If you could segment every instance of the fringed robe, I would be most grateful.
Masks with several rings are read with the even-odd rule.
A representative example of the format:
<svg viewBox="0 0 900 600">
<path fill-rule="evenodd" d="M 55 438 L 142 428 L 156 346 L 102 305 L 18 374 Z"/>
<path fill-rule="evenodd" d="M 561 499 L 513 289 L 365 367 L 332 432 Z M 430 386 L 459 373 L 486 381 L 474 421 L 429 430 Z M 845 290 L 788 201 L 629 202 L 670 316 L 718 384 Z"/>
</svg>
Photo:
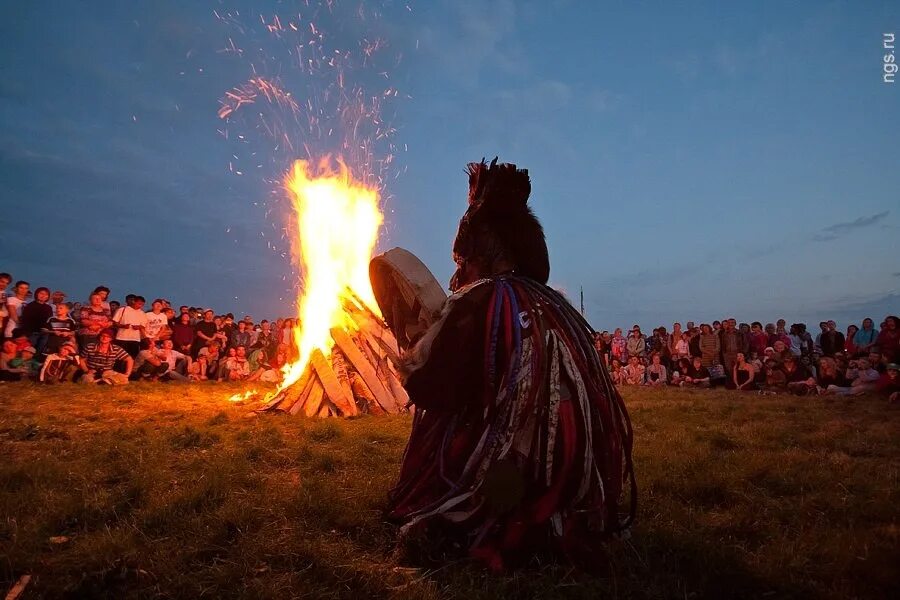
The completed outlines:
<svg viewBox="0 0 900 600">
<path fill-rule="evenodd" d="M 470 284 L 449 298 L 441 317 L 406 356 L 404 384 L 416 409 L 412 432 L 402 463 L 400 477 L 390 495 L 389 516 L 403 524 L 403 531 L 441 519 L 466 535 L 470 554 L 485 561 L 492 569 L 501 569 L 536 552 L 553 548 L 574 558 L 630 524 L 635 512 L 636 490 L 631 459 L 632 431 L 627 411 L 592 343 L 592 328 L 558 292 L 531 279 L 505 274 Z"/>
</svg>

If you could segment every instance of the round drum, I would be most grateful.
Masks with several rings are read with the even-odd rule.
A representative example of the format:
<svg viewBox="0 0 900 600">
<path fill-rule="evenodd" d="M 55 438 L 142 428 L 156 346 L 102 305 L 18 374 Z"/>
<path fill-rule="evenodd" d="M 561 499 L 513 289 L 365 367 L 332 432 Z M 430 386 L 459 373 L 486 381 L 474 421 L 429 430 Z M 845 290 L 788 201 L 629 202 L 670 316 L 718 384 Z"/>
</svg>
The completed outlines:
<svg viewBox="0 0 900 600">
<path fill-rule="evenodd" d="M 395 248 L 371 259 L 369 269 L 370 281 L 377 301 L 386 322 L 394 334 L 401 350 L 405 350 L 414 344 L 427 328 L 438 319 L 447 297 L 446 293 L 428 268 L 413 253 L 401 248 Z"/>
</svg>

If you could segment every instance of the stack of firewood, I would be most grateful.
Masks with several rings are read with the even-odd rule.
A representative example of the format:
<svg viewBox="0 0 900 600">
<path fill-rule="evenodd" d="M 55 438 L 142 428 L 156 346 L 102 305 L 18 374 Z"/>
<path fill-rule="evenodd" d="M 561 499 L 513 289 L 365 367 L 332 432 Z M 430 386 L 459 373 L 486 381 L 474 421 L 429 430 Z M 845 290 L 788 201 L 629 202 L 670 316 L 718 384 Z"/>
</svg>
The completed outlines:
<svg viewBox="0 0 900 600">
<path fill-rule="evenodd" d="M 328 356 L 317 348 L 299 380 L 276 394 L 262 409 L 284 411 L 292 415 L 302 414 L 309 417 L 354 416 L 364 413 L 376 415 L 395 414 L 406 410 L 408 397 L 398 378 L 397 365 L 399 361 L 397 341 L 385 323 L 362 302 L 351 296 L 344 301 L 344 311 L 356 327 L 330 329 L 334 344 Z"/>
</svg>

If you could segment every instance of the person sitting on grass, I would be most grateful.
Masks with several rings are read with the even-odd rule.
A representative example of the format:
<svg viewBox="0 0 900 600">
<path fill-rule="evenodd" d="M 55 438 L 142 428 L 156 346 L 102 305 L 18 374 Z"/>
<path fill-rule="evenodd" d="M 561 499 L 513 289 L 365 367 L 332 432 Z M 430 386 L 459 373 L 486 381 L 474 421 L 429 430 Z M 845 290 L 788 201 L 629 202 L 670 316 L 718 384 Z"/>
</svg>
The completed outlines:
<svg viewBox="0 0 900 600">
<path fill-rule="evenodd" d="M 836 359 L 828 356 L 824 356 L 818 360 L 818 366 L 815 379 L 818 393 L 823 393 L 831 385 L 842 387 L 848 386 L 849 382 L 845 378 L 838 368 L 838 364 Z"/>
<path fill-rule="evenodd" d="M 756 372 L 753 366 L 747 362 L 743 352 L 738 352 L 735 357 L 735 363 L 732 369 L 732 380 L 737 391 L 755 391 L 757 388 L 755 381 Z"/>
<path fill-rule="evenodd" d="M 21 369 L 13 367 L 10 363 L 19 357 L 19 351 L 14 341 L 7 339 L 3 343 L 0 353 L 0 381 L 17 381 L 21 380 L 23 373 Z"/>
<path fill-rule="evenodd" d="M 163 340 L 162 347 L 157 353 L 162 365 L 166 366 L 166 370 L 162 374 L 161 379 L 165 381 L 169 380 L 183 382 L 189 380 L 188 373 L 191 366 L 191 357 L 174 349 L 174 343 L 170 340 Z M 184 374 L 178 369 L 183 368 Z"/>
<path fill-rule="evenodd" d="M 849 386 L 828 385 L 824 393 L 840 395 L 859 395 L 876 390 L 877 384 L 880 377 L 879 373 L 873 369 L 867 358 L 861 358 L 856 361 L 857 365 L 855 377 Z"/>
<path fill-rule="evenodd" d="M 623 368 L 623 385 L 641 385 L 644 383 L 645 375 L 645 367 L 641 362 L 639 357 L 635 355 L 636 356 L 629 356 L 628 365 Z"/>
<path fill-rule="evenodd" d="M 162 362 L 158 356 L 157 351 L 151 339 L 147 338 L 140 342 L 140 349 L 136 357 L 131 380 L 138 380 L 157 381 L 164 372 L 168 369 L 168 365 Z"/>
<path fill-rule="evenodd" d="M 670 383 L 675 386 L 683 386 L 688 373 L 691 368 L 692 362 L 690 358 L 684 357 L 679 359 L 675 365 Z"/>
<path fill-rule="evenodd" d="M 784 364 L 788 358 L 794 356 L 789 347 L 784 341 L 780 340 L 776 340 L 773 345 L 774 355 L 775 359 L 782 364 Z"/>
<path fill-rule="evenodd" d="M 98 341 L 88 344 L 83 348 L 80 363 L 80 367 L 84 374 L 80 378 L 81 383 L 104 383 L 110 385 L 123 385 L 127 384 L 135 362 L 130 355 L 121 347 L 112 343 L 114 332 L 110 329 L 104 329 L 98 336 Z M 117 361 L 122 361 L 125 366 L 124 374 L 114 370 Z"/>
<path fill-rule="evenodd" d="M 279 383 L 283 378 L 282 369 L 288 361 L 288 346 L 284 344 L 279 344 L 274 357 L 261 363 L 246 380 L 251 381 L 257 380 L 270 383 Z"/>
<path fill-rule="evenodd" d="M 703 358 L 696 356 L 692 358 L 691 365 L 683 379 L 684 385 L 686 387 L 709 388 L 711 381 L 711 375 L 708 369 L 703 363 Z"/>
<path fill-rule="evenodd" d="M 243 345 L 229 350 L 229 356 L 224 363 L 224 369 L 220 377 L 220 380 L 224 379 L 230 381 L 240 381 L 246 379 L 250 376 L 249 364 L 246 357 L 246 349 Z M 234 355 L 230 354 L 233 349 Z"/>
<path fill-rule="evenodd" d="M 897 403 L 900 395 L 900 366 L 896 363 L 888 363 L 886 373 L 880 377 L 876 385 L 876 391 L 880 394 L 887 397 L 890 403 Z"/>
<path fill-rule="evenodd" d="M 200 380 L 219 380 L 221 367 L 223 362 L 219 344 L 217 340 L 212 340 L 203 348 L 201 348 L 197 355 L 197 361 L 199 364 L 199 372 Z"/>
<path fill-rule="evenodd" d="M 79 359 L 74 341 L 67 341 L 62 343 L 56 351 L 47 356 L 39 375 L 39 381 L 43 383 L 51 383 L 72 382 L 74 379 L 79 367 Z"/>
<path fill-rule="evenodd" d="M 646 380 L 645 384 L 653 387 L 667 385 L 668 381 L 668 375 L 666 367 L 661 363 L 661 352 L 654 352 L 651 357 L 651 363 L 646 369 Z"/>
<path fill-rule="evenodd" d="M 40 373 L 41 367 L 41 363 L 34 358 L 37 353 L 35 347 L 30 345 L 20 351 L 17 357 L 9 361 L 10 367 L 21 372 L 23 378 L 30 379 L 36 379 Z"/>
<path fill-rule="evenodd" d="M 816 389 L 816 381 L 811 375 L 809 370 L 801 361 L 801 357 L 792 354 L 784 360 L 783 369 L 786 376 L 787 388 L 791 393 L 798 395 L 806 395 Z"/>
<path fill-rule="evenodd" d="M 769 394 L 780 393 L 787 390 L 787 376 L 781 363 L 774 358 L 767 358 L 764 362 L 764 383 L 762 392 Z"/>
<path fill-rule="evenodd" d="M 625 385 L 625 371 L 620 361 L 616 358 L 612 358 L 610 365 L 610 375 L 612 380 L 614 384 L 619 385 Z"/>
</svg>

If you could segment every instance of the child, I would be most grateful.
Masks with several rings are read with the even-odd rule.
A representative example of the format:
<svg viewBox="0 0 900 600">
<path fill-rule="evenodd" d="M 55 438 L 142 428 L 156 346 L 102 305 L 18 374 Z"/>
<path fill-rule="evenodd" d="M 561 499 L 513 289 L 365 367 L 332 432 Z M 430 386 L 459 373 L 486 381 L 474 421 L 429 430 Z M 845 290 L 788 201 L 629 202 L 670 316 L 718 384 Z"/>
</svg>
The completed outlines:
<svg viewBox="0 0 900 600">
<path fill-rule="evenodd" d="M 50 354 L 46 359 L 39 375 L 39 381 L 46 383 L 52 383 L 69 382 L 73 381 L 75 375 L 78 370 L 79 364 L 78 358 L 76 354 L 76 348 L 74 342 L 64 342 L 59 348 L 57 352 Z"/>
<path fill-rule="evenodd" d="M 9 363 L 13 370 L 18 370 L 22 374 L 23 378 L 34 378 L 40 373 L 41 365 L 35 358 L 36 350 L 33 346 L 28 346 L 21 350 L 18 357 L 10 360 Z"/>
</svg>

